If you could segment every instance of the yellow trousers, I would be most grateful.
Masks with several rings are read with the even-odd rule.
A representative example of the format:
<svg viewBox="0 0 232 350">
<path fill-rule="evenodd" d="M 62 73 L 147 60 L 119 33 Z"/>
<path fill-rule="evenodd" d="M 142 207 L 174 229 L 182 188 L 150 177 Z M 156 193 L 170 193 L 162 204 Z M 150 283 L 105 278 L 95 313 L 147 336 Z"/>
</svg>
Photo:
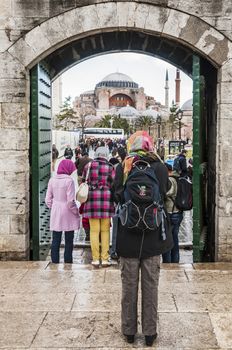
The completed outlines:
<svg viewBox="0 0 232 350">
<path fill-rule="evenodd" d="M 106 218 L 102 219 L 89 219 L 90 227 L 90 239 L 92 255 L 93 260 L 97 260 L 101 259 L 103 261 L 107 261 L 109 257 L 109 253 L 110 233 L 110 218 Z M 100 242 L 99 237 L 101 237 L 101 254 L 100 251 Z"/>
</svg>

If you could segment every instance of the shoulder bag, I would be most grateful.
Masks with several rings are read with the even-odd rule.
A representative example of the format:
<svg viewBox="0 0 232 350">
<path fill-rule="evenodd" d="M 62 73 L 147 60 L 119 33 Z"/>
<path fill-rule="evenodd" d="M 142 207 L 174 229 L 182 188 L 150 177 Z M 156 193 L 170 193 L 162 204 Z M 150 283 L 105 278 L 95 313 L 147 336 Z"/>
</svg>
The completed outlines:
<svg viewBox="0 0 232 350">
<path fill-rule="evenodd" d="M 85 179 L 85 182 L 81 183 L 77 191 L 76 196 L 76 200 L 80 202 L 81 204 L 86 202 L 88 198 L 89 189 L 89 185 L 87 183 L 89 176 L 90 169 L 91 165 L 91 162 L 89 162 Z"/>
</svg>

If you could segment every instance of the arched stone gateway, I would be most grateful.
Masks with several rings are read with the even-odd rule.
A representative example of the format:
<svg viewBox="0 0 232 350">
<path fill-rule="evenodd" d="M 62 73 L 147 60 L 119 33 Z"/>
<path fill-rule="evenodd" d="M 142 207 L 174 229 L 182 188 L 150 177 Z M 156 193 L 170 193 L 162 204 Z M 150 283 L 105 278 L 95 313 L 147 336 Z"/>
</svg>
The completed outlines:
<svg viewBox="0 0 232 350">
<path fill-rule="evenodd" d="M 207 135 L 207 144 L 208 194 L 207 210 L 209 238 L 208 244 L 211 254 L 211 260 L 232 261 L 232 192 L 230 184 L 232 178 L 231 143 L 232 113 L 231 105 L 232 79 L 232 53 L 231 34 L 226 27 L 227 14 L 230 6 L 229 1 L 218 1 L 216 5 L 203 1 L 179 1 L 177 6 L 173 0 L 157 1 L 88 1 L 89 5 L 83 6 L 84 1 L 68 1 L 63 2 L 64 9 L 59 4 L 53 5 L 51 0 L 35 1 L 15 1 L 9 2 L 5 1 L 3 7 L 0 36 L 2 41 L 0 57 L 0 121 L 1 125 L 0 136 L 0 169 L 2 177 L 2 185 L 0 197 L 0 257 L 5 258 L 29 258 L 31 208 L 29 199 L 30 191 L 30 159 L 34 156 L 30 146 L 29 134 L 30 130 L 30 69 L 42 60 L 46 61 L 49 66 L 49 74 L 53 78 L 76 63 L 91 56 L 108 52 L 130 51 L 147 53 L 164 59 L 178 66 L 190 75 L 197 76 L 197 62 L 200 62 L 201 74 L 205 77 L 207 116 L 204 130 Z M 195 73 L 192 68 L 193 54 L 195 58 Z M 196 104 L 194 112 L 198 113 L 199 109 Z M 200 87 L 196 79 L 194 87 Z"/>
</svg>

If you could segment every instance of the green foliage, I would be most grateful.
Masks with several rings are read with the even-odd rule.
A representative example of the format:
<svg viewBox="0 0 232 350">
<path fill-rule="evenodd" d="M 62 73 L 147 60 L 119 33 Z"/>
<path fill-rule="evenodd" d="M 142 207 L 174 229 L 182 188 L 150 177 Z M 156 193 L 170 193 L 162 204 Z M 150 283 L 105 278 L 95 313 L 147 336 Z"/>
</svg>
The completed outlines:
<svg viewBox="0 0 232 350">
<path fill-rule="evenodd" d="M 125 134 L 128 134 L 129 132 L 129 125 L 128 121 L 124 118 L 118 117 L 120 116 L 115 116 L 113 120 L 113 128 L 123 129 Z"/>
<path fill-rule="evenodd" d="M 175 131 L 179 128 L 180 124 L 181 126 L 185 125 L 178 120 L 177 112 L 179 108 L 173 102 L 171 107 L 170 108 L 170 112 L 169 119 L 168 123 L 169 123 L 172 136 L 172 140 L 174 138 L 173 136 Z"/>
<path fill-rule="evenodd" d="M 63 103 L 60 113 L 56 115 L 57 121 L 57 128 L 63 128 L 64 130 L 68 130 L 68 124 L 70 123 L 74 124 L 75 122 L 71 119 L 75 118 L 75 112 L 73 108 L 71 106 L 71 96 L 67 96 L 69 97 L 66 97 L 64 102 Z"/>
<path fill-rule="evenodd" d="M 145 129 L 149 129 L 151 126 L 155 125 L 155 120 L 150 116 L 140 116 L 136 119 L 135 124 L 137 128 Z"/>
<path fill-rule="evenodd" d="M 129 131 L 129 125 L 126 119 L 122 118 L 118 116 L 105 115 L 100 121 L 95 124 L 96 127 L 110 128 L 112 123 L 112 128 L 114 128 L 123 129 L 126 135 Z"/>
<path fill-rule="evenodd" d="M 101 120 L 95 124 L 96 127 L 109 128 L 111 127 L 111 117 L 112 119 L 111 115 L 106 115 L 102 118 L 101 119 Z"/>
</svg>

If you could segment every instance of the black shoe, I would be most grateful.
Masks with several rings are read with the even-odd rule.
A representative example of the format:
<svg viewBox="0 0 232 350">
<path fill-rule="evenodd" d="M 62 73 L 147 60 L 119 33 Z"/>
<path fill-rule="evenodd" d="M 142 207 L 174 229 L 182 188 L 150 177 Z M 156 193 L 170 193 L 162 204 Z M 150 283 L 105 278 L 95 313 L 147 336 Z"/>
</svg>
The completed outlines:
<svg viewBox="0 0 232 350">
<path fill-rule="evenodd" d="M 145 341 L 147 346 L 152 346 L 154 341 L 157 337 L 157 332 L 156 334 L 148 336 L 149 335 L 145 336 Z"/>
<path fill-rule="evenodd" d="M 111 259 L 116 260 L 118 260 L 118 256 L 116 252 L 112 252 L 114 253 L 111 253 Z"/>
<path fill-rule="evenodd" d="M 85 238 L 85 242 L 88 242 L 89 244 L 90 240 L 90 235 L 88 234 L 86 234 Z"/>
<path fill-rule="evenodd" d="M 128 343 L 134 343 L 135 337 L 134 335 L 125 335 L 124 333 L 124 335 L 126 338 Z"/>
</svg>

